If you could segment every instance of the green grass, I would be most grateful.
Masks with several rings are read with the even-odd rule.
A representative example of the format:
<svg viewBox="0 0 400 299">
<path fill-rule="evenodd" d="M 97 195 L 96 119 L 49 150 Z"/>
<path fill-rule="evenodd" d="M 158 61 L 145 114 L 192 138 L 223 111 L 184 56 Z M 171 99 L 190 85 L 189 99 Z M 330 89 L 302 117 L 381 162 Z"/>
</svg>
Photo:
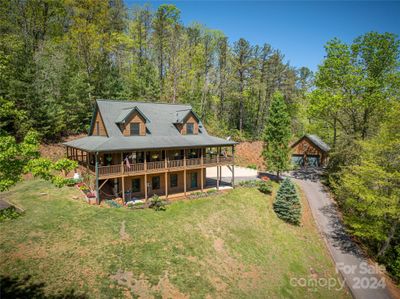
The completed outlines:
<svg viewBox="0 0 400 299">
<path fill-rule="evenodd" d="M 170 204 L 165 212 L 156 212 L 150 209 L 136 210 L 109 208 L 88 205 L 82 201 L 71 199 L 80 194 L 74 187 L 58 189 L 41 180 L 23 181 L 3 196 L 26 210 L 22 217 L 0 223 L 0 274 L 7 277 L 22 278 L 30 274 L 33 283 L 43 283 L 43 292 L 50 294 L 71 290 L 96 298 L 125 297 L 180 297 L 203 298 L 207 296 L 229 298 L 264 298 L 268 297 L 293 298 L 337 298 L 350 297 L 346 291 L 331 291 L 324 287 L 311 288 L 290 286 L 290 278 L 337 278 L 333 265 L 323 242 L 312 221 L 306 218 L 302 227 L 291 226 L 278 219 L 272 209 L 272 198 L 252 188 L 240 188 L 224 194 L 201 199 L 180 201 Z"/>
</svg>

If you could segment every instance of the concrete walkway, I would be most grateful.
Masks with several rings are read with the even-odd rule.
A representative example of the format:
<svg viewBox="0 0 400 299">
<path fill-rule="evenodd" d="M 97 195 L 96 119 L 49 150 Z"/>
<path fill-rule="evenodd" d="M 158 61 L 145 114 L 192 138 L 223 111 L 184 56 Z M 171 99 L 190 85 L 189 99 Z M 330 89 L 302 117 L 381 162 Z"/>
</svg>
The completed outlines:
<svg viewBox="0 0 400 299">
<path fill-rule="evenodd" d="M 299 173 L 295 174 L 295 180 L 300 186 L 304 192 L 308 201 L 314 218 L 319 228 L 327 243 L 329 249 L 336 265 L 337 271 L 340 271 L 354 297 L 359 298 L 368 299 L 393 298 L 390 293 L 384 279 L 374 267 L 369 264 L 358 247 L 349 237 L 346 233 L 335 205 L 324 190 L 324 188 L 318 179 L 318 175 L 311 172 L 309 174 Z"/>
</svg>

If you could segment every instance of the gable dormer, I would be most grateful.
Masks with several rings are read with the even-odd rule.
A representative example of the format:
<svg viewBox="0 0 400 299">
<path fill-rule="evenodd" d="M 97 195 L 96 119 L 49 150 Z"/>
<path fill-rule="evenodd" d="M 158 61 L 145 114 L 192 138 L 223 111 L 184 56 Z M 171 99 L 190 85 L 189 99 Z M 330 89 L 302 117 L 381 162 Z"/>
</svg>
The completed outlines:
<svg viewBox="0 0 400 299">
<path fill-rule="evenodd" d="M 194 111 L 190 110 L 189 111 L 185 110 L 187 111 L 178 111 L 176 114 L 176 119 L 177 117 L 175 124 L 179 132 L 183 135 L 195 135 L 199 134 L 199 126 L 200 120 L 196 113 Z"/>
<path fill-rule="evenodd" d="M 106 136 L 108 137 L 107 131 L 101 114 L 98 108 L 99 107 L 96 107 L 92 120 L 92 122 L 90 130 L 89 135 L 96 136 Z"/>
<path fill-rule="evenodd" d="M 116 121 L 121 131 L 124 136 L 146 136 L 146 123 L 150 121 L 136 106 L 132 108 L 124 109 L 120 114 Z"/>
</svg>

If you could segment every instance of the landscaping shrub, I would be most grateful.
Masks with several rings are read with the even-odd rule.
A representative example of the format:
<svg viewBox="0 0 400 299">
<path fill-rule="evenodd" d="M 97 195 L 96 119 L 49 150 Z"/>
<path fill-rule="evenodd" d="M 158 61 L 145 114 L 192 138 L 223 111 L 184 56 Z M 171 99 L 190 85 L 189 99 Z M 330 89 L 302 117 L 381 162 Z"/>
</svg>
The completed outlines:
<svg viewBox="0 0 400 299">
<path fill-rule="evenodd" d="M 115 208 L 119 208 L 123 206 L 118 203 L 112 200 L 107 200 L 105 201 L 108 206 L 109 204 L 109 207 Z"/>
<path fill-rule="evenodd" d="M 145 203 L 140 201 L 136 202 L 131 201 L 129 202 L 125 205 L 129 208 L 133 209 L 137 209 L 144 208 L 145 207 Z"/>
<path fill-rule="evenodd" d="M 237 184 L 241 187 L 258 188 L 259 191 L 266 194 L 271 194 L 272 192 L 272 183 L 269 181 L 251 180 L 247 181 L 242 181 Z"/>
<path fill-rule="evenodd" d="M 272 192 L 272 183 L 269 181 L 258 181 L 257 183 L 259 191 L 265 194 L 271 194 Z"/>
<path fill-rule="evenodd" d="M 250 164 L 246 167 L 252 169 L 257 170 L 257 165 L 255 164 Z"/>
<path fill-rule="evenodd" d="M 17 209 L 13 206 L 11 206 L 5 209 L 1 210 L 0 211 L 0 222 L 2 222 L 6 220 L 18 218 L 21 214 L 21 213 L 17 211 Z"/>
<path fill-rule="evenodd" d="M 166 203 L 163 201 L 161 199 L 156 193 L 151 199 L 150 197 L 150 203 L 149 207 L 155 210 L 156 211 L 165 211 L 166 209 Z"/>
<path fill-rule="evenodd" d="M 300 225 L 301 211 L 301 207 L 300 200 L 295 187 L 295 186 L 289 178 L 284 180 L 279 189 L 274 203 L 273 208 L 278 217 L 287 222 L 296 225 Z"/>
<path fill-rule="evenodd" d="M 237 184 L 241 187 L 248 187 L 252 188 L 253 187 L 257 187 L 258 185 L 258 181 L 256 180 L 250 180 L 246 181 L 242 181 Z"/>
</svg>

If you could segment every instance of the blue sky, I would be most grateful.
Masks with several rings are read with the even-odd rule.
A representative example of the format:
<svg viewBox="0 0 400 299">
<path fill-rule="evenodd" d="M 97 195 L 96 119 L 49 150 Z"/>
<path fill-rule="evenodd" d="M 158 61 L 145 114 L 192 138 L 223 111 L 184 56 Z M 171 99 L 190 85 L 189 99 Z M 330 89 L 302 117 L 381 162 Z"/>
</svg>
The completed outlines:
<svg viewBox="0 0 400 299">
<path fill-rule="evenodd" d="M 124 0 L 128 7 L 138 4 L 149 3 L 153 9 L 164 3 L 175 4 L 181 11 L 181 17 L 184 24 L 188 25 L 193 22 L 199 22 L 210 28 L 222 30 L 228 37 L 231 43 L 241 37 L 245 38 L 253 44 L 262 44 L 266 42 L 272 45 L 275 49 L 280 49 L 285 56 L 286 60 L 296 67 L 306 66 L 315 71 L 324 56 L 324 44 L 332 38 L 337 37 L 346 42 L 350 42 L 356 37 L 368 31 L 391 32 L 400 35 L 400 2 L 368 1 L 357 1 L 353 2 L 347 1 L 281 1 L 277 2 L 267 1 L 201 1 L 197 0 L 175 1 L 142 1 Z"/>
</svg>

